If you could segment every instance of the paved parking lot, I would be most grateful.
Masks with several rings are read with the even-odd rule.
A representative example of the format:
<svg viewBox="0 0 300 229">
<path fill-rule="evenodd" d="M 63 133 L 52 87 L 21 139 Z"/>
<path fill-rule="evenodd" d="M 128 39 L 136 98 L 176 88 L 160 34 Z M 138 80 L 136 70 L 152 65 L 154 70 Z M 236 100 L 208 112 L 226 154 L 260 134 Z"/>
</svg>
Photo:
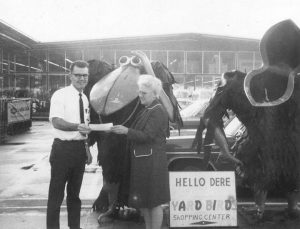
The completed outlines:
<svg viewBox="0 0 300 229">
<path fill-rule="evenodd" d="M 48 158 L 52 142 L 50 122 L 42 121 L 34 121 L 31 129 L 24 133 L 8 137 L 5 144 L 0 145 L 0 218 L 1 228 L 10 229 L 21 229 L 25 228 L 36 229 L 42 229 L 46 228 L 46 207 L 49 181 L 50 177 L 50 167 L 48 162 Z M 143 221 L 136 222 L 130 221 L 115 220 L 106 225 L 99 226 L 97 222 L 98 213 L 90 211 L 93 202 L 96 198 L 102 186 L 101 168 L 97 167 L 96 158 L 97 151 L 95 147 L 91 149 L 94 159 L 92 164 L 86 167 L 86 171 L 81 191 L 81 198 L 83 202 L 81 216 L 81 224 L 83 229 L 106 229 L 110 228 L 118 229 L 124 228 L 141 229 L 145 228 Z M 279 228 L 300 228 L 300 220 L 288 218 L 284 210 L 287 204 L 275 205 L 267 204 L 266 216 L 263 221 L 257 222 L 254 217 L 253 203 L 239 203 L 238 208 L 238 224 L 239 228 L 270 228 L 274 229 Z M 67 229 L 67 216 L 65 204 L 63 204 L 61 214 L 61 229 Z M 163 228 L 168 228 L 167 217 L 166 213 Z"/>
</svg>

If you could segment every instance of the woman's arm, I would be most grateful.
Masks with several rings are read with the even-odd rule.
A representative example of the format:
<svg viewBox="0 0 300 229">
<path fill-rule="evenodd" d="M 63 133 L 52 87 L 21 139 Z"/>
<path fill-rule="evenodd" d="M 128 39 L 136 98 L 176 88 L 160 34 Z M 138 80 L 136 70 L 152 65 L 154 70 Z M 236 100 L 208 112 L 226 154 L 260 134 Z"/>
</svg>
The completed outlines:
<svg viewBox="0 0 300 229">
<path fill-rule="evenodd" d="M 171 122 L 174 122 L 174 113 L 173 106 L 169 98 L 166 94 L 163 89 L 162 89 L 160 93 L 159 98 L 166 110 L 168 114 L 168 116 Z M 155 77 L 155 74 L 152 67 L 151 63 L 146 54 L 141 51 L 132 51 L 132 53 L 139 57 L 141 60 L 145 69 L 146 73 Z"/>
<path fill-rule="evenodd" d="M 127 136 L 129 140 L 142 143 L 150 142 L 154 139 L 159 135 L 161 131 L 164 131 L 164 127 L 167 128 L 168 119 L 166 114 L 162 107 L 160 108 L 156 108 L 152 111 L 147 120 L 146 123 L 145 127 L 141 130 L 140 130 L 129 128 Z"/>
<path fill-rule="evenodd" d="M 150 142 L 156 137 L 159 132 L 159 131 L 163 131 L 163 127 L 166 126 L 167 129 L 167 124 L 168 120 L 165 111 L 161 108 L 155 108 L 151 113 L 146 121 L 146 126 L 142 129 L 144 130 L 139 130 L 131 128 L 128 128 L 124 126 L 120 125 L 113 126 L 111 129 L 112 132 L 118 134 L 126 134 L 129 140 L 132 140 L 138 142 Z"/>
</svg>

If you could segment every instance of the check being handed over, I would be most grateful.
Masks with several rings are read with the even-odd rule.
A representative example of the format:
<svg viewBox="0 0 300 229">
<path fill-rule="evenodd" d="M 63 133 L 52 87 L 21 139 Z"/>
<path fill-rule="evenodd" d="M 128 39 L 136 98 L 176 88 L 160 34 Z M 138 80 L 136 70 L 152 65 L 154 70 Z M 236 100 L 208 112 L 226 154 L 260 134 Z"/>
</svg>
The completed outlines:
<svg viewBox="0 0 300 229">
<path fill-rule="evenodd" d="M 106 123 L 104 124 L 90 124 L 89 127 L 90 127 L 92 131 L 110 131 L 110 130 L 113 125 L 112 123 Z"/>
</svg>

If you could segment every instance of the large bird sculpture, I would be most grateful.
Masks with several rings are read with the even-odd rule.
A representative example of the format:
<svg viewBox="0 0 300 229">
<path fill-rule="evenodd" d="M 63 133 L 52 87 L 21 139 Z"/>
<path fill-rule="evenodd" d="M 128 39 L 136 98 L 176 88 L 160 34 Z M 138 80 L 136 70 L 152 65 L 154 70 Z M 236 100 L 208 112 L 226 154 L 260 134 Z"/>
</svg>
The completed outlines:
<svg viewBox="0 0 300 229">
<path fill-rule="evenodd" d="M 139 101 L 138 96 L 137 79 L 140 74 L 150 74 L 156 76 L 162 81 L 164 90 L 159 97 L 168 114 L 170 121 L 177 123 L 179 128 L 183 125 L 179 110 L 179 106 L 175 97 L 172 91 L 172 84 L 175 83 L 175 79 L 169 70 L 161 62 L 150 62 L 145 54 L 140 51 L 135 51 L 132 57 L 121 57 L 119 61 L 121 67 L 114 69 L 108 65 L 100 61 L 90 61 L 90 73 L 91 83 L 87 88 L 92 107 L 91 118 L 92 123 L 106 123 L 111 122 L 115 125 L 120 124 L 129 127 L 133 121 L 137 113 L 142 107 Z M 102 166 L 104 184 L 98 198 L 94 203 L 93 208 L 100 211 L 101 213 L 98 219 L 99 223 L 105 222 L 108 216 L 114 215 L 118 210 L 120 206 L 126 206 L 127 200 L 122 191 L 127 184 L 123 184 L 122 180 L 128 171 L 130 166 L 126 152 L 126 136 L 118 135 L 111 133 L 92 133 L 91 138 L 91 144 L 97 141 L 98 151 L 98 161 L 100 166 Z"/>
</svg>

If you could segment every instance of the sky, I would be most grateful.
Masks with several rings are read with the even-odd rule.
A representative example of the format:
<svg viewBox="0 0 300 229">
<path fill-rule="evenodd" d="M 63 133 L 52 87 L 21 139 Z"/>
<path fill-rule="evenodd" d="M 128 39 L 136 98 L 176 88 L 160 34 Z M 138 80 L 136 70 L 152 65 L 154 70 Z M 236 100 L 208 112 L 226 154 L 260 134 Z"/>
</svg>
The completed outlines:
<svg viewBox="0 0 300 229">
<path fill-rule="evenodd" d="M 198 33 L 239 37 L 260 39 L 268 28 L 280 21 L 291 18 L 300 28 L 300 0 L 0 0 L 1 11 L 0 20 L 35 40 L 44 42 L 110 38 L 155 35 L 186 33 Z"/>
</svg>

